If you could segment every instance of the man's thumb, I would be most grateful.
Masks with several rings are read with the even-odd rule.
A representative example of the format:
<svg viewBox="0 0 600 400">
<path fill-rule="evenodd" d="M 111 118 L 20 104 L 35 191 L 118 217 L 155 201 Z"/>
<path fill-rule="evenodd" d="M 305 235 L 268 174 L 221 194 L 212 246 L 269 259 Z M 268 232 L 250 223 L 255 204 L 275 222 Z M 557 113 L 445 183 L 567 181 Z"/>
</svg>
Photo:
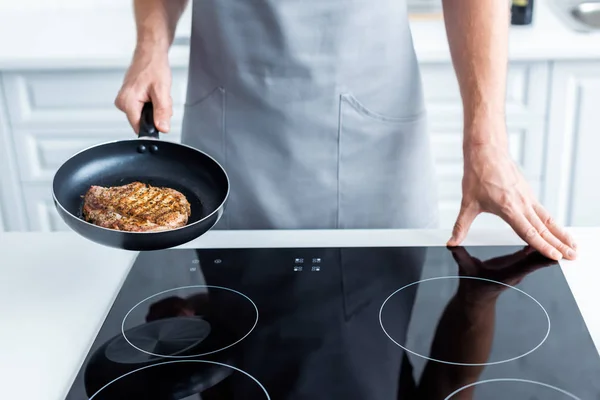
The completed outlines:
<svg viewBox="0 0 600 400">
<path fill-rule="evenodd" d="M 478 213 L 475 207 L 462 205 L 458 216 L 453 229 L 451 239 L 447 243 L 448 246 L 458 246 L 465 238 L 472 224 Z"/>
</svg>

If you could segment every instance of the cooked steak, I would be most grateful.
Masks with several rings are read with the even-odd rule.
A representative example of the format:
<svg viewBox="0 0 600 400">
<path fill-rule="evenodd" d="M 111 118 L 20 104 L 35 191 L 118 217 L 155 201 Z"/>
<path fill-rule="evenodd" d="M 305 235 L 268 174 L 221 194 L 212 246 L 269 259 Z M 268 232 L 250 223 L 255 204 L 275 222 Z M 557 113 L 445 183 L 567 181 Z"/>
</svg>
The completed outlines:
<svg viewBox="0 0 600 400">
<path fill-rule="evenodd" d="M 182 193 L 170 188 L 155 187 L 138 182 L 122 186 L 112 187 L 91 186 L 84 197 L 83 214 L 86 221 L 102 227 L 124 231 L 139 232 L 154 232 L 174 229 L 186 225 L 191 213 L 190 204 Z"/>
</svg>

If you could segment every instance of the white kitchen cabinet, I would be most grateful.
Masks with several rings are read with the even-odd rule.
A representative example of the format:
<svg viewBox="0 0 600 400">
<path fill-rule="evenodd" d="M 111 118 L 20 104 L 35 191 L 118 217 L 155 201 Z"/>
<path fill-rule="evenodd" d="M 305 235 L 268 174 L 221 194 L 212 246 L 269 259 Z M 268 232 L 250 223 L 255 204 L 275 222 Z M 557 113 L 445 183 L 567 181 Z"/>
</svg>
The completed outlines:
<svg viewBox="0 0 600 400">
<path fill-rule="evenodd" d="M 20 182 L 49 182 L 59 166 L 72 155 L 86 148 L 103 142 L 122 139 L 134 138 L 134 134 L 124 114 L 114 107 L 114 99 L 122 83 L 125 69 L 107 69 L 105 70 L 62 70 L 11 72 L 3 75 L 7 104 L 7 109 L 12 129 L 12 137 L 18 170 L 18 178 Z M 172 94 L 174 110 L 171 133 L 162 136 L 164 140 L 179 141 L 187 79 L 186 69 L 176 68 L 173 72 L 173 85 Z"/>
<path fill-rule="evenodd" d="M 135 137 L 125 115 L 114 106 L 114 99 L 122 83 L 125 69 L 108 69 L 106 70 L 61 70 L 14 72 L 6 73 L 3 78 L 12 133 L 14 151 L 17 155 L 18 177 L 20 182 L 50 182 L 58 167 L 72 155 L 88 147 L 104 142 Z M 186 69 L 173 69 L 173 87 L 172 92 L 174 113 L 172 123 L 172 132 L 162 137 L 166 140 L 179 141 L 187 78 Z"/>
<path fill-rule="evenodd" d="M 125 116 L 113 106 L 113 101 L 123 79 L 124 69 L 56 70 L 16 71 L 2 74 L 3 96 L 0 100 L 0 166 L 9 173 L 1 175 L 1 223 L 10 229 L 25 229 L 39 231 L 52 231 L 66 229 L 55 210 L 52 202 L 51 187 L 52 178 L 57 168 L 74 153 L 101 142 L 134 137 Z M 561 65 L 551 74 L 550 61 L 512 62 L 509 67 L 507 89 L 507 124 L 511 154 L 520 166 L 534 190 L 550 208 L 562 200 L 563 214 L 573 205 L 572 222 L 597 220 L 589 223 L 598 225 L 600 216 L 588 216 L 595 204 L 586 199 L 600 200 L 589 179 L 600 167 L 593 171 L 584 166 L 595 162 L 592 152 L 599 135 L 593 135 L 594 127 L 600 125 L 598 118 L 590 109 L 600 102 L 600 70 L 598 63 Z M 451 228 L 460 207 L 462 170 L 462 108 L 458 86 L 451 62 L 421 64 L 421 69 L 435 164 L 438 178 L 440 222 L 442 227 Z M 174 104 L 173 133 L 162 137 L 167 140 L 179 141 L 187 78 L 186 68 L 176 68 L 173 72 L 173 100 Z M 582 152 L 568 164 L 586 176 L 572 181 L 568 172 L 566 183 L 548 178 L 562 174 L 561 165 L 550 153 L 562 155 L 562 143 L 570 140 L 573 151 Z M 493 228 L 506 225 L 499 217 L 481 214 L 474 223 L 475 228 Z M 567 185 L 575 189 L 575 195 L 566 202 L 555 195 Z M 579 134 L 564 135 L 564 125 L 570 125 Z M 552 96 L 550 124 L 548 124 L 548 98 Z M 549 88 L 549 81 L 558 88 Z"/>
<path fill-rule="evenodd" d="M 463 165 L 462 148 L 462 129 L 451 130 L 432 131 L 432 147 L 437 175 L 439 202 L 440 226 L 444 228 L 452 228 L 459 211 L 462 194 L 462 185 L 461 187 Z M 537 196 L 541 196 L 542 183 L 540 177 L 535 173 L 523 168 L 528 162 L 527 158 L 531 156 L 531 149 L 527 147 L 527 141 L 543 132 L 543 128 L 539 126 L 533 126 L 529 128 L 508 125 L 508 137 L 511 156 L 521 167 L 532 189 Z M 491 229 L 505 226 L 506 224 L 503 220 L 496 216 L 488 214 L 481 214 L 474 222 L 474 228 Z M 543 147 L 538 143 L 533 149 L 540 149 Z M 541 155 L 539 160 L 541 164 Z"/>
<path fill-rule="evenodd" d="M 59 166 L 74 154 L 88 147 L 104 142 L 135 137 L 124 114 L 116 109 L 113 102 L 124 77 L 125 69 L 75 70 L 20 71 L 6 72 L 0 76 L 0 88 L 2 92 L 0 100 L 0 166 L 3 172 L 0 176 L 0 224 L 4 229 L 40 231 L 54 231 L 67 229 L 54 208 L 52 200 L 52 179 Z M 165 141 L 180 141 L 180 130 L 186 91 L 187 69 L 177 68 L 173 70 L 173 86 L 172 95 L 174 106 L 173 127 L 172 132 L 162 136 Z"/>
<path fill-rule="evenodd" d="M 13 137 L 5 106 L 4 89 L 0 78 L 0 231 L 9 230 L 17 231 L 26 229 L 26 219 L 25 210 L 22 203 L 22 199 L 18 177 L 16 163 L 17 156 L 13 150 Z"/>
<path fill-rule="evenodd" d="M 80 130 L 69 128 L 63 128 L 53 127 L 52 129 L 38 130 L 23 129 L 17 130 L 14 139 L 14 148 L 18 155 L 17 159 L 19 178 L 22 183 L 39 182 L 50 182 L 58 168 L 75 153 L 92 146 L 105 142 L 128 139 L 135 139 L 135 135 L 129 127 L 116 129 L 92 129 Z M 181 136 L 177 133 L 162 134 L 162 140 L 179 142 Z"/>
<path fill-rule="evenodd" d="M 552 92 L 549 110 L 548 143 L 545 170 L 544 202 L 560 222 L 569 226 L 600 226 L 600 62 L 556 62 L 553 69 Z"/>
<path fill-rule="evenodd" d="M 438 179 L 440 226 L 444 228 L 451 228 L 454 223 L 460 209 L 463 162 L 462 148 L 463 130 L 463 111 L 458 83 L 452 65 L 446 62 L 440 63 L 422 64 L 421 69 L 425 100 L 427 105 L 433 152 Z M 549 62 L 514 62 L 509 65 L 507 78 L 506 101 L 507 126 L 511 156 L 518 164 L 536 194 L 541 195 L 541 181 L 543 170 L 545 132 L 548 86 Z M 474 228 L 494 228 L 506 225 L 504 221 L 494 215 L 484 214 L 475 219 Z"/>
<path fill-rule="evenodd" d="M 69 230 L 68 226 L 63 222 L 55 208 L 52 198 L 51 183 L 43 183 L 39 184 L 24 184 L 22 189 L 25 202 L 24 202 L 28 217 L 28 223 L 27 230 L 32 231 L 50 232 L 53 231 L 64 231 Z"/>
<path fill-rule="evenodd" d="M 541 115 L 545 115 L 547 103 L 549 62 L 545 61 L 530 62 L 521 61 L 510 63 L 507 71 L 506 104 L 506 112 L 509 119 L 514 122 L 521 121 L 530 121 Z M 445 124 L 449 120 L 454 123 L 462 123 L 462 105 L 459 87 L 452 64 L 448 62 L 421 64 L 421 72 L 425 99 L 429 114 L 433 118 Z"/>
<path fill-rule="evenodd" d="M 114 105 L 114 100 L 123 81 L 125 69 L 75 70 L 60 70 L 13 72 L 5 73 L 3 77 L 8 109 L 12 127 L 16 130 L 34 130 L 81 129 L 83 134 L 85 130 L 102 128 L 129 129 L 127 119 Z M 173 126 L 176 130 L 181 125 L 187 80 L 187 69 L 175 68 L 172 74 L 172 96 L 174 107 Z"/>
</svg>

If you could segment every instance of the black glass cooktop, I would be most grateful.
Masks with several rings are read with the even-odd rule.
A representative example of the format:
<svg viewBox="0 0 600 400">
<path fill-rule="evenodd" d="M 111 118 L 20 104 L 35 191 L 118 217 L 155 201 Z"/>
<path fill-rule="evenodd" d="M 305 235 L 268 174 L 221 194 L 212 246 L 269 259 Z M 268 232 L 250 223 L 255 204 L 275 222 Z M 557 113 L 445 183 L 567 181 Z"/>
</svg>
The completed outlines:
<svg viewBox="0 0 600 400">
<path fill-rule="evenodd" d="M 272 399 L 383 400 L 402 399 L 435 400 L 458 399 L 491 400 L 591 400 L 600 399 L 600 358 L 559 265 L 526 248 L 496 246 L 449 249 L 442 247 L 171 250 L 141 253 L 124 283 L 67 396 L 67 400 L 195 400 Z"/>
</svg>

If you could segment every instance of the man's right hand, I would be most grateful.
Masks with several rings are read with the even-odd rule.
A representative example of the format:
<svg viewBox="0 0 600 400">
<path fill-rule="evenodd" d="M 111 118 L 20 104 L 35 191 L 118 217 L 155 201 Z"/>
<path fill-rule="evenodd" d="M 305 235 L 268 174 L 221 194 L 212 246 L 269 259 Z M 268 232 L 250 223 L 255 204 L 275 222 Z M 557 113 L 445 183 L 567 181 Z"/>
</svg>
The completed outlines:
<svg viewBox="0 0 600 400">
<path fill-rule="evenodd" d="M 151 101 L 154 107 L 154 121 L 157 128 L 160 132 L 167 133 L 170 128 L 170 120 L 172 116 L 172 100 L 170 95 L 171 85 L 171 72 L 167 53 L 159 49 L 151 48 L 139 48 L 135 51 L 132 62 L 125 76 L 123 84 L 115 100 L 116 107 L 125 113 L 136 134 L 139 134 L 139 124 L 142 110 L 144 103 Z"/>
</svg>

